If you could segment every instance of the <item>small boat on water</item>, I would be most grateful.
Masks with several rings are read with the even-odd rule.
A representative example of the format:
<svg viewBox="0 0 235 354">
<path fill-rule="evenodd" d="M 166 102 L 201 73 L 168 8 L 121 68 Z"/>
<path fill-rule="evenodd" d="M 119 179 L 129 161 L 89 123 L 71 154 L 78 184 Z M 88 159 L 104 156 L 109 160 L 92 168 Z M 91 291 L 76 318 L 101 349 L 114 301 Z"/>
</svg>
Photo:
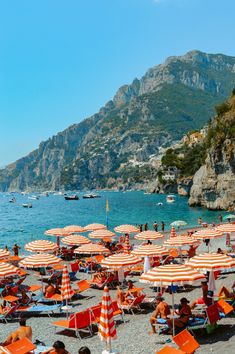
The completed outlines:
<svg viewBox="0 0 235 354">
<path fill-rule="evenodd" d="M 83 199 L 88 199 L 101 198 L 101 196 L 96 194 L 91 194 L 93 193 L 89 194 L 85 194 L 83 195 Z"/>
<path fill-rule="evenodd" d="M 14 196 L 13 198 L 9 200 L 9 203 L 16 203 L 16 198 Z"/>
<path fill-rule="evenodd" d="M 66 201 L 67 200 L 79 200 L 79 197 L 76 195 L 72 195 L 70 196 L 66 196 L 64 197 Z"/>
<path fill-rule="evenodd" d="M 162 206 L 164 204 L 162 202 L 158 202 L 157 204 L 158 206 Z"/>
<path fill-rule="evenodd" d="M 32 208 L 32 204 L 28 204 L 26 203 L 21 205 L 23 206 L 21 207 L 28 208 Z"/>
<path fill-rule="evenodd" d="M 174 195 L 168 195 L 166 198 L 166 202 L 169 203 L 174 203 L 175 202 L 175 198 Z"/>
<path fill-rule="evenodd" d="M 29 196 L 28 199 L 33 200 L 38 200 L 39 198 L 39 196 Z"/>
</svg>

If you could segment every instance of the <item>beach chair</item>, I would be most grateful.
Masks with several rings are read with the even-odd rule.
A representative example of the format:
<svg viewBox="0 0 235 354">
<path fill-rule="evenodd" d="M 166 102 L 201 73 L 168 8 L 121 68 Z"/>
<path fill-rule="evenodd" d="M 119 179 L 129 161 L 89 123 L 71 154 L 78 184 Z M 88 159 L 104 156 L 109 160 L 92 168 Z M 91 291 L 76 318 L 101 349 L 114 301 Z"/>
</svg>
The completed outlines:
<svg viewBox="0 0 235 354">
<path fill-rule="evenodd" d="M 36 344 L 35 346 L 28 338 L 24 338 L 19 340 L 18 340 L 15 342 L 8 345 L 4 347 L 1 346 L 0 349 L 0 353 L 13 354 L 26 354 L 33 353 L 36 348 Z"/>
<path fill-rule="evenodd" d="M 174 342 L 178 345 L 179 349 L 180 349 L 187 354 L 193 354 L 200 346 L 198 342 L 195 339 L 189 332 L 187 329 L 185 329 L 178 334 L 176 335 L 172 338 Z"/>
<path fill-rule="evenodd" d="M 96 324 L 98 325 L 101 313 L 101 304 L 94 306 L 90 308 L 89 307 L 90 317 L 91 324 Z"/>
<path fill-rule="evenodd" d="M 185 354 L 187 353 L 179 349 L 177 349 L 173 347 L 167 345 L 163 347 L 160 351 L 156 352 L 156 354 Z"/>
<path fill-rule="evenodd" d="M 16 311 L 19 305 L 17 304 L 15 305 L 10 308 L 9 309 L 6 313 L 2 314 L 0 314 L 0 321 L 2 321 L 6 323 L 7 323 L 9 319 L 10 320 L 17 317 L 15 316 L 16 312 Z"/>
<path fill-rule="evenodd" d="M 82 293 L 88 290 L 89 288 L 90 290 L 90 285 L 88 281 L 86 280 L 82 280 L 78 282 L 77 283 L 78 289 L 75 289 L 75 293 L 80 295 Z"/>
<path fill-rule="evenodd" d="M 209 306 L 206 310 L 207 315 L 208 319 L 208 323 L 211 324 L 216 324 L 216 323 L 220 318 L 220 316 L 218 308 L 217 303 L 212 304 L 214 305 Z"/>
<path fill-rule="evenodd" d="M 142 302 L 146 295 L 145 294 L 141 294 L 141 295 L 137 297 L 134 299 L 133 300 L 130 304 L 119 304 L 120 308 L 124 311 L 125 310 L 128 312 L 132 313 L 134 316 L 134 310 L 141 311 L 141 307 L 140 306 Z"/>
<path fill-rule="evenodd" d="M 57 313 L 61 313 L 61 306 L 63 306 L 59 304 L 56 304 L 52 305 L 41 305 L 23 306 L 16 309 L 16 314 L 20 315 L 19 316 L 19 318 L 22 314 L 26 314 L 31 315 L 35 314 L 39 315 L 39 314 L 43 315 L 45 314 L 49 316 L 47 317 L 51 317 L 51 315 L 53 315 Z"/>
<path fill-rule="evenodd" d="M 70 330 L 75 331 L 76 336 L 80 339 L 81 339 L 80 333 L 79 332 L 81 331 L 87 333 L 91 336 L 92 334 L 90 327 L 91 325 L 90 312 L 88 308 L 87 310 L 83 311 L 73 314 L 71 314 L 69 319 L 67 320 L 63 320 L 57 321 L 52 323 L 53 326 L 58 327 L 62 329 L 66 329 Z"/>
<path fill-rule="evenodd" d="M 217 305 L 219 311 L 223 313 L 225 316 L 234 311 L 234 310 L 233 306 L 232 306 L 223 299 L 221 299 L 216 302 L 216 306 Z M 223 315 L 222 317 L 224 317 Z"/>
<path fill-rule="evenodd" d="M 112 301 L 111 305 L 113 310 L 113 316 L 116 321 L 117 317 L 121 318 L 124 323 L 125 321 L 124 316 L 124 312 L 120 307 L 117 301 L 115 300 L 116 301 Z"/>
<path fill-rule="evenodd" d="M 71 271 L 70 273 L 69 271 L 69 275 L 71 280 L 76 279 L 76 273 L 77 273 L 79 269 L 79 265 L 78 262 L 73 262 L 75 263 L 70 263 Z"/>
</svg>

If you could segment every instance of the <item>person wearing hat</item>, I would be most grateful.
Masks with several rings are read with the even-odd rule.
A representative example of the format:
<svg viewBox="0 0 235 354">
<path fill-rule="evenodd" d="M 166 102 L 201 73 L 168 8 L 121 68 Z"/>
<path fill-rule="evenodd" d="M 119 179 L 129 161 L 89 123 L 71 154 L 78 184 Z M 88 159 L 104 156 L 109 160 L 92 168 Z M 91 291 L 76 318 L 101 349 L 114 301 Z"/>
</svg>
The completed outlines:
<svg viewBox="0 0 235 354">
<path fill-rule="evenodd" d="M 174 318 L 174 323 L 176 331 L 176 333 L 179 332 L 184 329 L 187 325 L 189 320 L 192 315 L 191 309 L 189 305 L 188 306 L 189 302 L 187 299 L 187 298 L 184 297 L 180 299 L 180 304 L 178 310 L 175 310 L 175 312 L 179 317 L 175 319 Z M 171 332 L 173 325 L 173 319 L 168 319 L 167 322 L 168 325 Z"/>
<path fill-rule="evenodd" d="M 167 319 L 167 317 L 170 313 L 169 305 L 165 302 L 163 297 L 159 294 L 156 299 L 156 308 L 154 312 L 152 314 L 150 319 L 150 323 L 152 328 L 152 332 L 149 333 L 151 334 L 156 333 L 156 330 L 155 325 L 157 321 L 158 318 L 165 319 Z"/>
</svg>

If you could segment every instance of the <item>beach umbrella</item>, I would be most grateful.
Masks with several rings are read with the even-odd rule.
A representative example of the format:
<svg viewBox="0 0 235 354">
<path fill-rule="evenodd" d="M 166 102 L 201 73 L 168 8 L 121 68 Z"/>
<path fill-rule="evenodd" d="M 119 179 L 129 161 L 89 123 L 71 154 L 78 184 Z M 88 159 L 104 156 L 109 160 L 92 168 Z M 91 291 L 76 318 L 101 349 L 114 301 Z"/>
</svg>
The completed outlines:
<svg viewBox="0 0 235 354">
<path fill-rule="evenodd" d="M 122 224 L 124 225 L 120 225 L 114 228 L 114 231 L 119 233 L 128 234 L 135 233 L 139 232 L 139 228 L 136 227 L 132 225 L 126 224 Z"/>
<path fill-rule="evenodd" d="M 60 243 L 60 237 L 65 237 L 71 235 L 71 232 L 67 231 L 63 228 L 53 228 L 55 229 L 50 229 L 45 232 L 45 235 L 49 236 L 53 236 L 57 237 L 57 244 L 59 247 Z"/>
<path fill-rule="evenodd" d="M 0 259 L 4 259 L 10 256 L 10 252 L 4 249 L 0 249 Z"/>
<path fill-rule="evenodd" d="M 53 255 L 44 253 L 38 253 L 40 254 L 35 254 L 27 257 L 20 261 L 19 265 L 22 267 L 31 268 L 35 268 L 44 267 L 44 268 L 52 266 L 58 264 L 62 261 L 61 259 Z"/>
<path fill-rule="evenodd" d="M 140 257 L 151 256 L 149 257 L 157 256 L 161 257 L 169 254 L 169 252 L 165 247 L 151 244 L 146 244 L 148 245 L 144 245 L 140 246 L 131 252 L 134 255 Z"/>
<path fill-rule="evenodd" d="M 105 229 L 107 228 L 107 226 L 102 224 L 96 223 L 91 223 L 93 224 L 89 224 L 84 227 L 84 230 L 87 231 L 95 231 Z"/>
<path fill-rule="evenodd" d="M 225 216 L 224 215 L 223 220 L 234 220 L 235 218 L 235 214 L 229 214 Z"/>
<path fill-rule="evenodd" d="M 140 240 L 156 240 L 164 237 L 164 235 L 159 232 L 148 230 L 149 231 L 145 231 L 141 232 L 134 236 L 135 239 Z"/>
<path fill-rule="evenodd" d="M 109 254 L 110 252 L 110 250 L 102 245 L 90 243 L 89 244 L 85 244 L 79 247 L 74 250 L 74 253 L 81 254 L 92 254 L 90 255 L 99 254 Z"/>
<path fill-rule="evenodd" d="M 68 270 L 67 265 L 64 265 L 62 274 L 61 291 L 61 298 L 64 300 L 66 300 L 66 306 L 64 309 L 68 310 L 68 300 L 70 300 L 74 294 L 75 292 L 72 287 L 71 284 L 71 283 Z M 68 312 L 67 313 L 68 315 Z"/>
<path fill-rule="evenodd" d="M 114 322 L 112 303 L 108 287 L 106 286 L 105 285 L 101 304 L 101 313 L 99 321 L 98 331 L 101 341 L 104 341 L 106 344 L 106 350 L 102 352 L 105 353 L 109 354 L 108 353 L 112 354 L 111 344 L 111 340 L 112 340 L 116 339 L 117 335 L 115 325 L 115 320 Z"/>
<path fill-rule="evenodd" d="M 212 239 L 216 238 L 221 237 L 223 236 L 223 232 L 216 229 L 205 228 L 205 229 L 200 230 L 192 234 L 192 237 L 197 239 L 199 240 Z M 208 253 L 209 251 L 209 242 L 208 244 Z"/>
<path fill-rule="evenodd" d="M 34 240 L 36 241 L 29 242 L 29 243 L 25 245 L 25 250 L 32 252 L 40 252 L 53 252 L 58 249 L 58 246 L 53 242 L 46 240 Z"/>
<path fill-rule="evenodd" d="M 217 225 L 216 229 L 224 233 L 231 233 L 235 232 L 235 224 L 223 224 L 218 226 Z"/>
<path fill-rule="evenodd" d="M 66 244 L 70 246 L 76 246 L 85 244 L 89 244 L 92 242 L 89 239 L 81 235 L 71 235 L 61 239 L 62 243 Z"/>
<path fill-rule="evenodd" d="M 200 254 L 193 257 L 188 261 L 184 264 L 186 265 L 203 272 L 212 271 L 210 270 L 217 271 L 223 271 L 230 270 L 235 268 L 235 259 L 224 254 L 212 253 L 203 253 L 205 254 Z"/>
<path fill-rule="evenodd" d="M 125 242 L 123 248 L 123 253 L 130 254 L 131 250 L 130 242 L 129 238 L 129 234 L 126 234 L 125 238 Z"/>
<path fill-rule="evenodd" d="M 170 237 L 173 238 L 177 236 L 176 233 L 175 228 L 173 225 L 171 229 Z"/>
<path fill-rule="evenodd" d="M 195 245 L 199 243 L 200 242 L 196 239 L 188 236 L 184 236 L 180 235 L 180 236 L 171 237 L 163 242 L 164 245 L 169 246 L 173 246 L 180 247 L 186 245 Z"/>
<path fill-rule="evenodd" d="M 107 237 L 107 238 L 111 238 L 115 236 L 115 233 L 112 231 L 105 229 L 100 229 L 102 230 L 97 230 L 90 233 L 89 234 L 88 236 L 91 238 L 96 239 L 103 239 Z"/>
<path fill-rule="evenodd" d="M 205 279 L 205 276 L 189 266 L 183 265 L 171 264 L 173 265 L 165 265 L 153 268 L 146 273 L 144 273 L 140 276 L 139 281 L 145 283 L 151 284 L 153 286 L 158 287 L 169 286 L 173 287 L 174 285 L 178 285 L 182 286 L 190 284 L 191 285 L 201 281 Z M 172 291 L 172 309 L 174 309 L 174 291 Z M 174 316 L 173 318 L 173 335 L 175 335 Z"/>
<path fill-rule="evenodd" d="M 64 231 L 65 230 L 71 233 L 78 233 L 83 232 L 85 231 L 83 227 L 79 225 L 71 225 L 64 227 Z"/>
<path fill-rule="evenodd" d="M 177 220 L 173 222 L 169 225 L 176 227 L 178 227 L 178 228 L 182 226 L 186 226 L 187 224 L 188 223 L 182 220 Z"/>
<path fill-rule="evenodd" d="M 18 274 L 19 270 L 20 269 L 10 264 L 3 262 L 1 262 L 0 265 L 0 278 L 6 278 L 4 277 L 14 276 Z"/>
<path fill-rule="evenodd" d="M 131 254 L 121 253 L 117 254 L 115 254 L 108 257 L 107 257 L 100 262 L 101 266 L 113 269 L 117 269 L 121 267 L 130 267 L 142 262 L 143 261 L 139 258 Z"/>
</svg>

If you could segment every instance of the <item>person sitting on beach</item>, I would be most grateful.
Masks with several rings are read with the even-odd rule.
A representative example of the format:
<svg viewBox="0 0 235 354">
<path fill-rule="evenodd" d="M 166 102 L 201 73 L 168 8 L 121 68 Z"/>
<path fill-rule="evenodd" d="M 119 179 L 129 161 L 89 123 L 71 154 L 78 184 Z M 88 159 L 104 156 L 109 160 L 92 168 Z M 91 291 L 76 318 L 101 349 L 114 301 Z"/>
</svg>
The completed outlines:
<svg viewBox="0 0 235 354">
<path fill-rule="evenodd" d="M 4 315 L 5 314 L 11 309 L 10 307 L 6 305 L 6 301 L 4 300 L 2 304 L 0 306 L 0 314 Z"/>
<path fill-rule="evenodd" d="M 91 352 L 89 348 L 87 347 L 81 347 L 78 352 L 78 354 L 91 354 Z"/>
<path fill-rule="evenodd" d="M 188 306 L 189 301 L 184 297 L 180 299 L 180 304 L 178 310 L 175 310 L 175 312 L 179 317 L 175 319 L 174 320 L 174 324 L 176 329 L 179 331 L 183 330 L 187 325 L 189 320 L 192 315 L 191 309 L 189 305 Z M 168 319 L 167 322 L 168 325 L 171 332 L 173 325 L 173 319 Z"/>
<path fill-rule="evenodd" d="M 21 296 L 20 301 L 19 299 L 21 305 L 26 305 L 30 302 L 30 298 L 27 294 L 25 289 L 22 289 L 21 292 Z"/>
<path fill-rule="evenodd" d="M 103 283 L 107 278 L 107 273 L 101 268 L 100 267 L 97 271 L 97 273 L 95 273 L 91 281 L 91 282 L 98 283 Z"/>
<path fill-rule="evenodd" d="M 188 257 L 190 258 L 195 256 L 196 254 L 196 250 L 199 246 L 200 245 L 194 246 L 195 245 L 190 245 L 190 247 L 188 251 Z"/>
<path fill-rule="evenodd" d="M 217 249 L 217 254 L 224 254 L 223 250 L 220 248 Z"/>
<path fill-rule="evenodd" d="M 53 282 L 49 281 L 48 284 L 45 289 L 45 298 L 50 298 L 56 293 L 56 289 L 52 283 Z"/>
<path fill-rule="evenodd" d="M 58 341 L 54 342 L 53 346 L 53 350 L 51 351 L 44 352 L 44 354 L 46 353 L 53 354 L 69 354 L 69 353 L 65 348 L 65 344 L 61 341 Z"/>
<path fill-rule="evenodd" d="M 190 305 L 191 309 L 194 309 L 196 305 L 203 305 L 210 306 L 212 303 L 212 297 L 211 299 L 208 295 L 208 284 L 207 280 L 205 280 L 201 282 L 202 293 L 202 297 L 198 298 L 195 302 L 194 300 Z"/>
<path fill-rule="evenodd" d="M 2 297 L 11 296 L 16 296 L 16 293 L 15 293 L 10 285 L 7 285 L 2 292 Z"/>
<path fill-rule="evenodd" d="M 134 300 L 125 296 L 127 295 L 121 290 L 119 286 L 117 286 L 117 300 L 120 305 L 127 305 L 129 304 Z"/>
<path fill-rule="evenodd" d="M 167 317 L 170 313 L 170 309 L 168 304 L 164 301 L 163 302 L 164 298 L 160 295 L 158 295 L 156 299 L 156 308 L 154 312 L 152 314 L 150 320 L 151 325 L 152 329 L 152 332 L 149 334 L 156 333 L 156 329 L 154 325 L 155 324 L 156 324 L 158 318 L 165 319 L 167 319 Z"/>
<path fill-rule="evenodd" d="M 3 345 L 8 345 L 19 340 L 24 338 L 28 338 L 31 342 L 32 340 L 32 329 L 31 327 L 26 325 L 26 320 L 24 319 L 20 319 L 19 324 L 20 325 L 18 329 L 10 334 L 5 340 Z"/>
</svg>

